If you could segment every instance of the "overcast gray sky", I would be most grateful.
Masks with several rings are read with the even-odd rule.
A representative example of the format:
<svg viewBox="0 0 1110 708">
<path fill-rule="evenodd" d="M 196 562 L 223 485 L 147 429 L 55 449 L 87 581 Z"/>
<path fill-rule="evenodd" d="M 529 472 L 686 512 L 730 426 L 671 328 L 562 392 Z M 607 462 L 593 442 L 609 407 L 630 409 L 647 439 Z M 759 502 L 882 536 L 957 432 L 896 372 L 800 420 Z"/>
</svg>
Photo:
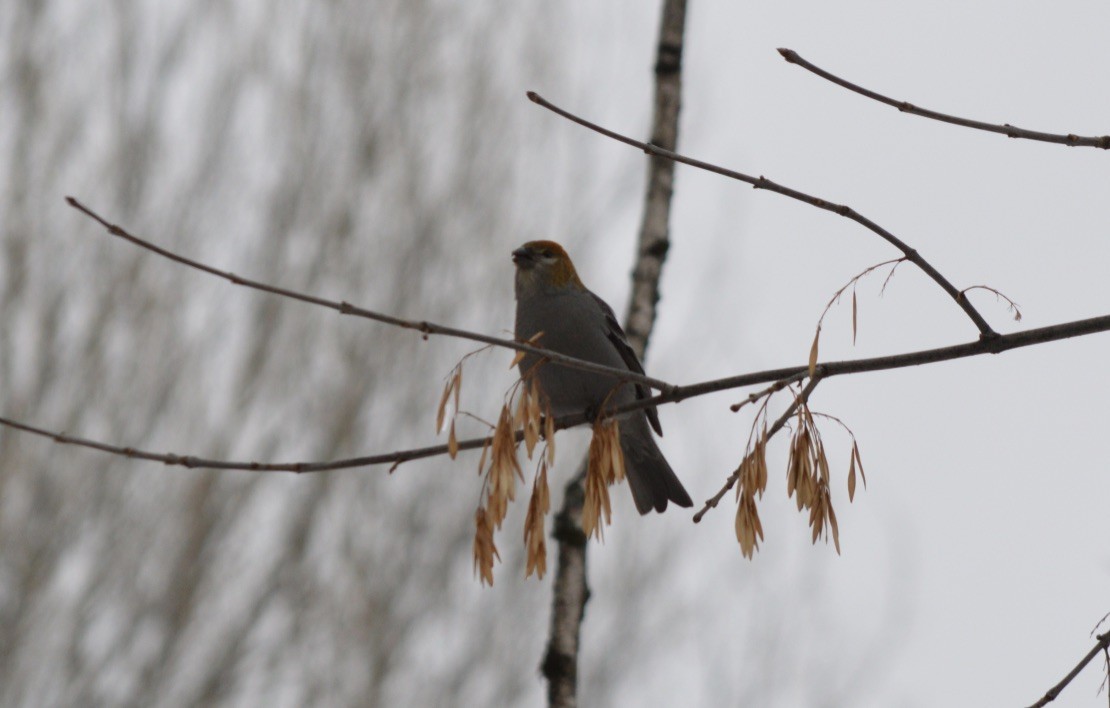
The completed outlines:
<svg viewBox="0 0 1110 708">
<path fill-rule="evenodd" d="M 1088 633 L 1110 608 L 1110 545 L 1107 527 L 1110 474 L 1106 460 L 1107 337 L 1097 336 L 1002 355 L 830 381 L 820 387 L 812 406 L 845 420 L 859 437 L 870 485 L 847 504 L 845 435 L 825 426 L 833 458 L 842 557 L 820 543 L 811 549 L 803 518 L 785 502 L 784 442 L 773 444 L 771 482 L 763 504 L 767 541 L 753 562 L 741 559 L 731 534 L 732 506 L 722 505 L 696 528 L 676 514 L 644 522 L 684 537 L 691 623 L 666 671 L 645 670 L 640 685 L 645 701 L 715 705 L 744 691 L 716 674 L 760 654 L 739 629 L 773 608 L 799 617 L 774 629 L 783 661 L 812 655 L 832 670 L 827 688 L 807 685 L 776 705 L 1024 705 L 1032 702 L 1066 673 L 1094 642 Z M 999 289 L 1022 306 L 1020 324 L 987 292 L 970 296 L 996 329 L 1006 332 L 1110 312 L 1105 268 L 1110 259 L 1110 154 L 1021 141 L 905 115 L 831 85 L 781 59 L 775 47 L 788 47 L 833 73 L 877 91 L 943 112 L 1052 132 L 1110 133 L 1110 49 L 1103 30 L 1110 18 L 1106 2 L 797 3 L 694 3 L 690 10 L 680 151 L 852 206 L 914 246 L 960 288 L 983 283 Z M 793 201 L 679 166 L 671 254 L 648 372 L 679 383 L 804 362 L 818 316 L 830 295 L 858 271 L 898 254 L 860 226 Z M 836 359 L 900 352 L 973 340 L 977 333 L 950 299 L 913 267 L 902 266 L 880 299 L 881 275 L 859 284 L 859 342 L 853 348 L 848 302 L 827 317 L 820 356 Z M 739 460 L 749 418 L 726 412 L 737 394 L 721 394 L 663 410 L 664 448 L 697 499 L 707 497 Z M 648 85 L 639 59 L 650 50 L 643 32 L 628 32 L 641 4 L 628 3 L 592 18 L 614 38 L 640 37 L 627 56 L 603 45 L 592 80 L 613 90 L 608 106 L 547 96 L 618 131 L 642 134 Z M 621 301 L 636 215 L 630 212 L 619 229 L 600 235 L 582 277 L 606 297 Z M 1100 668 L 1092 666 L 1056 701 L 1059 706 L 1099 705 Z M 732 603 L 730 589 L 755 579 L 759 597 Z M 790 562 L 794 571 L 763 585 L 757 577 Z M 640 159 L 627 147 L 612 145 L 612 159 Z M 581 129 L 543 116 L 554 133 Z M 593 554 L 598 565 L 620 550 L 610 545 Z M 782 584 L 808 586 L 806 600 Z"/>
</svg>

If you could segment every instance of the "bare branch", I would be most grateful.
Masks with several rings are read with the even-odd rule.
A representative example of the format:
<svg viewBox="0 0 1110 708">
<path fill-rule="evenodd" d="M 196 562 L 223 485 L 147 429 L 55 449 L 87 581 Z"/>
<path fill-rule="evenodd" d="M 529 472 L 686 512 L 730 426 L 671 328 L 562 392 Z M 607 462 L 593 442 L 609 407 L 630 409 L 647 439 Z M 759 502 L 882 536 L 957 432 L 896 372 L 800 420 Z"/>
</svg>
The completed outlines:
<svg viewBox="0 0 1110 708">
<path fill-rule="evenodd" d="M 794 50 L 781 48 L 777 50 L 787 62 L 796 64 L 816 75 L 849 90 L 904 112 L 947 123 L 989 132 L 999 133 L 1011 138 L 1018 138 L 1065 145 L 1071 147 L 1080 146 L 1110 149 L 1110 135 L 1094 137 L 1085 137 L 1072 134 L 1055 134 L 1029 130 L 1006 124 L 993 124 L 959 117 L 922 108 L 908 102 L 896 100 L 852 83 L 828 72 L 802 58 Z"/>
<path fill-rule="evenodd" d="M 179 466 L 194 469 L 215 469 L 263 472 L 283 472 L 306 473 L 389 464 L 395 467 L 407 461 L 448 454 L 450 450 L 447 444 L 386 453 L 377 455 L 348 458 L 325 462 L 282 462 L 272 463 L 211 459 L 194 456 L 169 453 L 159 453 L 132 447 L 118 446 L 41 428 L 5 417 L 0 417 L 0 425 L 52 440 L 57 443 L 88 448 L 123 457 L 163 463 L 167 466 Z M 488 438 L 476 438 L 458 442 L 456 450 L 468 450 L 482 447 Z M 522 433 L 518 433 L 518 440 L 522 439 Z"/>
<path fill-rule="evenodd" d="M 770 386 L 758 392 L 754 392 L 741 401 L 731 405 L 730 410 L 735 413 L 748 404 L 753 404 L 758 401 L 773 394 L 791 384 L 796 383 L 804 379 L 809 374 L 806 372 L 801 372 L 785 379 L 777 381 Z"/>
<path fill-rule="evenodd" d="M 818 363 L 816 367 L 823 377 L 902 368 L 935 363 L 985 354 L 996 354 L 1008 350 L 1102 332 L 1110 331 L 1110 314 L 1097 317 L 1074 321 L 997 336 L 991 339 L 981 339 L 967 343 L 901 354 L 862 359 Z M 672 391 L 643 401 L 641 405 L 656 405 L 678 401 L 712 392 L 776 381 L 809 371 L 807 365 L 758 372 L 676 387 Z M 626 404 L 615 410 L 619 412 L 634 407 Z"/>
<path fill-rule="evenodd" d="M 1076 337 L 1110 331 L 1110 314 L 1098 317 L 1068 322 L 956 345 L 881 357 L 818 363 L 815 368 L 816 377 L 821 378 L 911 367 L 1006 351 Z M 382 464 L 398 465 L 412 460 L 448 454 L 450 450 L 447 444 L 325 462 L 264 463 L 245 461 L 217 460 L 171 454 L 161 454 L 130 447 L 115 446 L 48 430 L 0 416 L 0 425 L 51 439 L 58 443 L 82 446 L 121 456 L 160 462 L 167 465 L 195 468 L 233 469 L 263 472 L 317 472 Z M 777 382 L 799 380 L 808 373 L 808 364 L 749 373 L 682 386 L 673 386 L 653 397 L 636 400 L 613 408 L 611 416 L 643 408 L 678 402 L 711 393 L 765 383 L 776 383 L 771 389 L 781 388 Z M 554 426 L 559 430 L 594 421 L 583 412 L 558 418 Z M 458 451 L 481 448 L 488 438 L 481 437 L 456 442 Z"/>
<path fill-rule="evenodd" d="M 425 336 L 438 335 L 464 339 L 538 355 L 555 364 L 610 375 L 622 381 L 641 383 L 661 391 L 669 389 L 670 383 L 623 369 L 618 369 L 564 355 L 525 343 L 486 335 L 425 321 L 409 320 L 365 309 L 343 301 L 330 300 L 267 284 L 218 269 L 165 249 L 132 234 L 118 225 L 111 223 L 72 196 L 66 196 L 67 203 L 104 227 L 110 234 L 170 260 L 229 281 L 233 284 L 335 310 L 342 314 L 365 318 L 397 327 L 419 331 Z"/>
<path fill-rule="evenodd" d="M 847 206 L 834 203 L 776 183 L 761 176 L 755 177 L 710 163 L 685 156 L 669 150 L 633 139 L 595 124 L 554 105 L 535 92 L 530 91 L 526 94 L 531 101 L 565 118 L 607 137 L 640 149 L 649 154 L 661 157 L 750 184 L 757 189 L 763 189 L 780 194 L 842 216 L 858 223 L 879 236 L 903 253 L 904 257 L 924 272 L 950 296 L 972 321 L 984 339 L 996 337 L 996 333 L 977 310 L 964 298 L 960 298 L 959 291 L 950 282 L 915 250 L 884 228 Z"/>
<path fill-rule="evenodd" d="M 1050 689 L 1042 698 L 1030 706 L 1030 708 L 1040 708 L 1055 700 L 1063 690 L 1100 652 L 1106 652 L 1110 646 L 1110 632 L 1096 636 L 1097 643 L 1061 681 Z"/>
</svg>

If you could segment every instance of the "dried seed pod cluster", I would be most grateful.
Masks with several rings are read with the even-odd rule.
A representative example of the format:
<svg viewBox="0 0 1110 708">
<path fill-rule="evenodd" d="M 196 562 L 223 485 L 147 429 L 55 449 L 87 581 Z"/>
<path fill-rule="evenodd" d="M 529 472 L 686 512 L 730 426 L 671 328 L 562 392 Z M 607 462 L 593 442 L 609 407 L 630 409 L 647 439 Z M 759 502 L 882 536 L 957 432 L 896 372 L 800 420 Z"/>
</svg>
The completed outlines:
<svg viewBox="0 0 1110 708">
<path fill-rule="evenodd" d="M 766 445 L 770 437 L 793 420 L 787 467 L 787 495 L 795 499 L 797 508 L 808 512 L 808 522 L 813 532 L 813 541 L 831 535 L 836 549 L 840 553 L 838 526 L 830 492 L 830 470 L 823 439 L 814 419 L 823 418 L 840 425 L 851 436 L 852 444 L 847 483 L 850 502 L 854 500 L 857 471 L 866 486 L 859 448 L 854 434 L 840 419 L 810 410 L 807 400 L 817 382 L 812 381 L 801 393 L 790 388 L 794 395 L 793 405 L 772 426 L 768 427 L 768 406 L 770 399 L 781 387 L 773 386 L 750 399 L 764 399 L 753 421 L 743 460 L 730 480 L 736 484 L 737 508 L 735 522 L 735 531 L 743 555 L 751 559 L 764 537 L 756 501 L 763 496 L 767 483 Z"/>
<path fill-rule="evenodd" d="M 624 479 L 625 473 L 623 454 L 620 444 L 619 422 L 614 419 L 597 420 L 593 426 L 593 433 L 588 454 L 588 463 L 582 517 L 582 528 L 587 537 L 595 537 L 599 540 L 603 540 L 603 525 L 611 524 L 611 506 L 608 487 Z"/>
<path fill-rule="evenodd" d="M 519 442 L 523 442 L 526 455 L 531 461 L 542 438 L 544 446 L 535 474 L 523 533 L 526 552 L 526 577 L 535 573 L 540 579 L 547 573 L 545 523 L 550 507 L 550 494 L 546 469 L 555 462 L 554 417 L 546 414 L 548 409 L 539 389 L 533 381 L 517 381 L 510 389 L 497 421 L 483 446 L 477 472 L 483 477 L 483 500 L 475 515 L 475 534 L 473 544 L 474 569 L 483 584 L 493 585 L 493 565 L 500 558 L 494 539 L 494 533 L 501 528 L 511 502 L 515 500 L 517 480 L 525 481 L 518 453 Z M 447 424 L 449 431 L 448 448 L 453 459 L 456 454 L 455 420 L 460 411 L 459 403 L 464 357 L 448 376 L 437 413 L 436 428 L 441 432 Z"/>
</svg>

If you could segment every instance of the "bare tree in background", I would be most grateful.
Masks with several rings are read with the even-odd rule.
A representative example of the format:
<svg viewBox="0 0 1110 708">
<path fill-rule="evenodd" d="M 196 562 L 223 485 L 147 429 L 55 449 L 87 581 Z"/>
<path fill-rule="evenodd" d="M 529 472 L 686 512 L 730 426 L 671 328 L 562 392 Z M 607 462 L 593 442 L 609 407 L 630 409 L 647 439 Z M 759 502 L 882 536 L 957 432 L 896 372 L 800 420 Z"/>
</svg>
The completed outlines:
<svg viewBox="0 0 1110 708">
<path fill-rule="evenodd" d="M 548 51 L 537 15 L 497 16 L 498 33 L 490 34 L 491 12 L 433 2 L 343 3 L 302 7 L 177 5 L 135 1 L 95 7 L 58 2 L 6 3 L 0 9 L 0 60 L 5 108 L 0 114 L 0 203 L 4 215 L 0 288 L 0 400 L 7 412 L 109 437 L 216 454 L 327 457 L 414 441 L 431 430 L 429 402 L 459 348 L 432 350 L 413 337 L 259 296 L 236 293 L 130 250 L 83 238 L 59 200 L 68 190 L 86 194 L 130 222 L 157 229 L 160 241 L 270 280 L 493 330 L 510 320 L 510 280 L 505 234 L 528 234 L 537 215 L 517 208 L 539 176 L 521 162 L 520 99 L 504 56 L 542 64 Z M 472 491 L 472 476 L 437 462 L 392 478 L 359 472 L 295 479 L 144 468 L 39 445 L 4 430 L 0 434 L 0 703 L 5 705 L 374 704 L 423 703 L 508 704 L 536 691 L 534 638 L 542 634 L 544 593 L 507 586 L 474 609 L 469 557 L 472 506 L 455 502 Z M 490 283 L 503 283 L 502 311 L 458 294 L 490 291 Z M 506 618 L 537 631 L 491 634 L 484 629 Z"/>
</svg>

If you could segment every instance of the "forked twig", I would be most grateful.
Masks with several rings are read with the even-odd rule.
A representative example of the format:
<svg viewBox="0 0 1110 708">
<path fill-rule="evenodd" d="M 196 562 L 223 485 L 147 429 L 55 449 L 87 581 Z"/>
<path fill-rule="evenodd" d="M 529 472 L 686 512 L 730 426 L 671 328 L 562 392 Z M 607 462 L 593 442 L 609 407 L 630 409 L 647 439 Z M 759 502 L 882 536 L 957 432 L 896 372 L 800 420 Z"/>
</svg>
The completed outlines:
<svg viewBox="0 0 1110 708">
<path fill-rule="evenodd" d="M 1101 652 L 1106 652 L 1110 647 L 1110 632 L 1096 636 L 1097 643 L 1060 682 L 1047 691 L 1043 697 L 1029 707 L 1032 708 L 1040 708 L 1055 700 L 1058 696 L 1083 669 Z"/>
<path fill-rule="evenodd" d="M 730 406 L 730 411 L 735 413 L 742 409 L 746 405 L 753 404 L 762 399 L 768 397 L 773 394 L 791 384 L 801 381 L 807 376 L 807 372 L 799 372 L 787 378 L 777 381 L 763 390 L 749 394 L 749 396 L 741 401 Z"/>
<path fill-rule="evenodd" d="M 888 265 L 893 265 L 883 283 L 880 295 L 882 294 L 898 266 L 907 259 L 903 258 L 892 259 L 870 266 L 851 278 L 847 283 L 836 291 L 827 303 L 819 318 L 809 356 L 809 366 L 811 375 L 816 364 L 819 350 L 819 343 L 824 320 L 833 306 L 838 303 L 845 292 L 850 288 L 852 289 L 851 310 L 852 320 L 852 340 L 854 345 L 856 341 L 858 332 L 858 312 L 857 289 L 859 281 L 878 269 Z"/>
<path fill-rule="evenodd" d="M 961 296 L 965 297 L 968 292 L 974 290 L 985 290 L 995 295 L 997 299 L 1005 301 L 1010 312 L 1013 313 L 1015 321 L 1021 321 L 1022 314 L 1018 305 L 1015 301 L 1000 291 L 992 287 L 985 285 L 975 285 L 962 289 Z"/>
</svg>

